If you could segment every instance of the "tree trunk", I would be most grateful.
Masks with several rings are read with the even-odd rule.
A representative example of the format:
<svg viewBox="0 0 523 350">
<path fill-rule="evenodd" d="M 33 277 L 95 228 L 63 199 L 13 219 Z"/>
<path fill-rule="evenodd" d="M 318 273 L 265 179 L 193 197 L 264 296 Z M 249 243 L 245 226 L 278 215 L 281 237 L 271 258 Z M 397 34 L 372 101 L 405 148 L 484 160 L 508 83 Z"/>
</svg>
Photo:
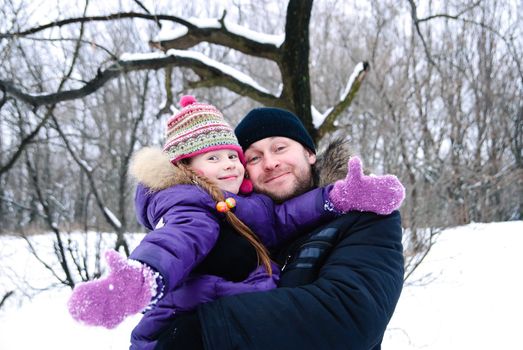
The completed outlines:
<svg viewBox="0 0 523 350">
<path fill-rule="evenodd" d="M 309 53 L 310 49 L 309 38 L 309 26 L 313 1 L 311 0 L 290 0 L 288 6 L 286 20 L 286 36 L 285 43 L 282 48 L 283 52 L 281 65 L 282 77 L 284 89 L 281 98 L 291 104 L 287 107 L 299 116 L 314 140 L 316 137 L 316 130 L 312 123 L 310 82 L 309 67 Z"/>
</svg>

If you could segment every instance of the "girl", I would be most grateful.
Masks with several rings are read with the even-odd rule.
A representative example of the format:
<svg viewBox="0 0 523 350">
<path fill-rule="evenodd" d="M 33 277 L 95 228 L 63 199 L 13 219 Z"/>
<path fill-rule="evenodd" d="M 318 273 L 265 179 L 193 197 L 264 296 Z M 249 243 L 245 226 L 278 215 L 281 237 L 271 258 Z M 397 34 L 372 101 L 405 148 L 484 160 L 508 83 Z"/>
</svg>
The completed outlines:
<svg viewBox="0 0 523 350">
<path fill-rule="evenodd" d="M 368 210 L 383 201 L 381 214 L 389 213 L 398 208 L 404 197 L 404 188 L 395 176 L 374 177 L 368 182 L 353 182 L 351 177 L 324 188 L 315 189 L 277 206 L 266 195 L 256 194 L 238 196 L 239 191 L 245 194 L 252 192 L 252 184 L 245 178 L 244 155 L 232 130 L 214 106 L 197 102 L 192 96 L 183 96 L 180 102 L 182 110 L 167 122 L 167 141 L 163 150 L 147 148 L 137 153 L 131 162 L 130 173 L 139 181 L 135 201 L 138 220 L 151 231 L 131 254 L 130 259 L 125 259 L 112 250 L 105 255 L 111 271 L 106 278 L 77 285 L 68 303 L 70 314 L 76 319 L 91 325 L 100 325 L 110 328 L 117 326 L 125 317 L 147 309 L 141 321 L 133 331 L 130 349 L 153 349 L 159 335 L 176 315 L 195 308 L 199 304 L 227 295 L 272 289 L 277 286 L 279 269 L 270 259 L 266 248 L 270 249 L 302 232 L 306 232 L 319 224 L 349 210 Z M 369 197 L 352 203 L 345 198 L 336 198 L 341 193 L 350 197 L 351 191 L 370 193 Z M 361 165 L 356 157 L 350 170 L 361 173 Z"/>
</svg>

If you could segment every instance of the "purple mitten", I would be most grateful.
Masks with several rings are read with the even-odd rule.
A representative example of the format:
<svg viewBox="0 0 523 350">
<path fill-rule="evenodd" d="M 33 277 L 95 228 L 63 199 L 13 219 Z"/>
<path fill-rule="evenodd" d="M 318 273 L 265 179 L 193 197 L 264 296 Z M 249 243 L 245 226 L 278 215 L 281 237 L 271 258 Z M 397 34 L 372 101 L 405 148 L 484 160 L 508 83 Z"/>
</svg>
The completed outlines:
<svg viewBox="0 0 523 350">
<path fill-rule="evenodd" d="M 328 197 L 337 211 L 346 212 L 353 210 L 374 212 L 383 215 L 389 214 L 400 207 L 405 196 L 405 189 L 397 177 L 392 175 L 376 176 L 364 176 L 362 169 L 361 160 L 357 157 L 350 157 L 348 164 L 348 173 L 346 178 L 335 183 Z"/>
<path fill-rule="evenodd" d="M 156 286 L 154 272 L 147 266 L 133 260 L 129 260 L 121 256 L 115 250 L 109 250 L 104 254 L 110 269 L 108 276 L 97 280 L 78 284 L 75 288 L 68 302 L 68 309 L 73 318 L 88 325 L 102 326 L 110 329 L 115 327 L 123 321 L 125 317 L 141 312 L 149 303 L 154 295 Z"/>
</svg>

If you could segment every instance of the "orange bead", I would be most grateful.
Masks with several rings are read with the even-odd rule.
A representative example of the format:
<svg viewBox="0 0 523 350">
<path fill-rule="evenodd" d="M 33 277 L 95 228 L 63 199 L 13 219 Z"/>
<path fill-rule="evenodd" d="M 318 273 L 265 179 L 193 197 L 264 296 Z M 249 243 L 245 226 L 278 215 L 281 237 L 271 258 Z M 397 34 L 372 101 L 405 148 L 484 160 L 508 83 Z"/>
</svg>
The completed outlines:
<svg viewBox="0 0 523 350">
<path fill-rule="evenodd" d="M 217 203 L 216 206 L 217 211 L 223 213 L 227 212 L 229 209 L 229 208 L 226 203 L 227 202 L 221 201 Z"/>
<path fill-rule="evenodd" d="M 231 209 L 235 207 L 236 206 L 236 202 L 234 198 L 230 197 L 226 199 L 225 198 L 225 202 L 228 208 Z"/>
</svg>

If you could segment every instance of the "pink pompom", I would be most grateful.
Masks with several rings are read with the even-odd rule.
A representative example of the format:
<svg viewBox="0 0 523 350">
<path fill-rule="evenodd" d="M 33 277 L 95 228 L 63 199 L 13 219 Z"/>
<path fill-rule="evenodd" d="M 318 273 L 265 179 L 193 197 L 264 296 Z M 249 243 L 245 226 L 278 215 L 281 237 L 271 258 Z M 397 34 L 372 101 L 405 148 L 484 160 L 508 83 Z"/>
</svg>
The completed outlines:
<svg viewBox="0 0 523 350">
<path fill-rule="evenodd" d="M 253 190 L 253 185 L 251 180 L 249 179 L 244 179 L 240 186 L 239 192 L 242 194 L 250 194 Z"/>
<path fill-rule="evenodd" d="M 194 103 L 198 101 L 196 99 L 194 96 L 190 95 L 185 95 L 183 96 L 182 96 L 179 103 L 182 108 Z"/>
</svg>

